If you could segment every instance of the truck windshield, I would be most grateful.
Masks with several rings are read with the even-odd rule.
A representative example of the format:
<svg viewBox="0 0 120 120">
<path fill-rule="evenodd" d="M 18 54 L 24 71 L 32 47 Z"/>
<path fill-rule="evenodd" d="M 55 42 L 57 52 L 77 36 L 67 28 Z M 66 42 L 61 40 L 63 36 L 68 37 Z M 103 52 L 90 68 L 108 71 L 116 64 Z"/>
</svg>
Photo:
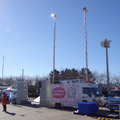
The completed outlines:
<svg viewBox="0 0 120 120">
<path fill-rule="evenodd" d="M 99 88 L 91 88 L 93 95 L 98 96 L 103 96 L 103 95 Z"/>
<path fill-rule="evenodd" d="M 113 97 L 113 96 L 116 97 L 120 97 L 120 91 L 111 91 L 108 95 L 108 96 Z"/>
</svg>

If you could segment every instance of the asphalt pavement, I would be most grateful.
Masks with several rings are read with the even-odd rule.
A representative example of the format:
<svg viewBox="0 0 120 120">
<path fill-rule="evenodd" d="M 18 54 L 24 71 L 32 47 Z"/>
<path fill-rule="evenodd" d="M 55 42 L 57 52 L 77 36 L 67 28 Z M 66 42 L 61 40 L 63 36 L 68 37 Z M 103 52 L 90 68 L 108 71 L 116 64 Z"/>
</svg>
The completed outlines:
<svg viewBox="0 0 120 120">
<path fill-rule="evenodd" d="M 0 111 L 1 109 L 0 116 L 0 120 L 24 120 L 22 119 L 27 120 L 97 120 L 95 119 L 104 120 L 115 120 L 116 118 L 115 119 L 113 118 L 107 119 L 109 118 L 102 117 L 100 113 L 104 114 L 110 114 L 104 111 L 100 110 L 100 112 L 98 112 L 97 116 L 95 115 L 88 116 L 84 115 L 77 114 L 73 114 L 73 110 L 58 109 L 46 107 L 38 106 L 28 105 L 24 106 L 26 105 L 19 105 L 7 104 L 7 112 L 3 112 L 2 110 L 3 108 L 1 103 L 0 106 Z"/>
<path fill-rule="evenodd" d="M 1 109 L 0 116 L 0 120 L 24 120 L 22 119 L 27 120 L 95 120 L 95 119 L 88 116 L 78 115 L 73 114 L 72 111 L 63 110 L 51 108 L 45 107 L 34 107 L 30 106 L 16 105 L 8 104 L 7 107 L 7 112 L 3 112 L 2 109 L 2 105 L 0 105 L 0 111 Z"/>
</svg>

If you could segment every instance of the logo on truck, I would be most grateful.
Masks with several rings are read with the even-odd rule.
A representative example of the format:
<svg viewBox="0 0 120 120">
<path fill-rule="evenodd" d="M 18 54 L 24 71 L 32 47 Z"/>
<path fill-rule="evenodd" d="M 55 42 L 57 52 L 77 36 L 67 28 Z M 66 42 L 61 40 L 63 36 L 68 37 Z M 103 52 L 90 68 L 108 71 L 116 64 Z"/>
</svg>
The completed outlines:
<svg viewBox="0 0 120 120">
<path fill-rule="evenodd" d="M 76 89 L 74 85 L 73 85 L 69 87 L 68 90 L 68 98 L 72 98 L 70 99 L 74 98 L 72 99 L 76 98 L 77 93 Z"/>
<path fill-rule="evenodd" d="M 66 92 L 64 88 L 60 87 L 57 87 L 53 89 L 52 93 L 53 97 L 57 99 L 64 98 L 66 94 Z"/>
</svg>

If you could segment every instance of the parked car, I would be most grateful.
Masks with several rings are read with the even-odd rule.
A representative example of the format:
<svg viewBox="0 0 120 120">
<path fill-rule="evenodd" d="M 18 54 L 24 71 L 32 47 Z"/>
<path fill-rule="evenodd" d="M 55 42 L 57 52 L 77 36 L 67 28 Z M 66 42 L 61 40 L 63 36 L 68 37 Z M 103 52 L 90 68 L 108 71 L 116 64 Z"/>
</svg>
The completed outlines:
<svg viewBox="0 0 120 120">
<path fill-rule="evenodd" d="M 108 97 L 108 109 L 112 110 L 110 111 L 119 110 L 120 102 L 120 87 L 118 87 L 113 90 L 109 92 Z"/>
</svg>

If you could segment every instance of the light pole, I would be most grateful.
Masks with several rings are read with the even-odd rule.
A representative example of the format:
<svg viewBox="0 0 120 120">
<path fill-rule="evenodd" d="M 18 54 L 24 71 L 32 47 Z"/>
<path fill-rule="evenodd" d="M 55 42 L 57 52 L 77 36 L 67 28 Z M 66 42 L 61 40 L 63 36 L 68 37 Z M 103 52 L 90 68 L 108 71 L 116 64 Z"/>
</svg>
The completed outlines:
<svg viewBox="0 0 120 120">
<path fill-rule="evenodd" d="M 3 59 L 2 70 L 2 80 L 4 76 L 4 63 L 5 59 L 3 55 Z"/>
<path fill-rule="evenodd" d="M 85 30 L 85 53 L 86 59 L 85 57 L 86 61 L 86 81 L 88 81 L 88 59 L 87 55 L 88 57 L 87 52 L 87 34 L 86 21 L 86 12 L 88 12 L 88 11 L 87 7 L 85 7 L 83 8 L 84 12 L 84 18 Z"/>
<path fill-rule="evenodd" d="M 24 69 L 22 69 L 22 79 L 24 82 Z"/>
<path fill-rule="evenodd" d="M 53 46 L 53 76 L 52 83 L 54 83 L 55 75 L 55 38 L 56 26 L 56 19 L 58 16 L 59 15 L 51 14 L 51 16 L 54 20 L 54 33 Z"/>
<path fill-rule="evenodd" d="M 110 44 L 111 40 L 108 41 L 106 38 L 105 40 L 101 42 L 101 46 L 105 48 L 106 48 L 106 61 L 107 73 L 107 91 L 109 91 L 109 71 L 108 58 L 108 48 L 110 48 Z"/>
</svg>

